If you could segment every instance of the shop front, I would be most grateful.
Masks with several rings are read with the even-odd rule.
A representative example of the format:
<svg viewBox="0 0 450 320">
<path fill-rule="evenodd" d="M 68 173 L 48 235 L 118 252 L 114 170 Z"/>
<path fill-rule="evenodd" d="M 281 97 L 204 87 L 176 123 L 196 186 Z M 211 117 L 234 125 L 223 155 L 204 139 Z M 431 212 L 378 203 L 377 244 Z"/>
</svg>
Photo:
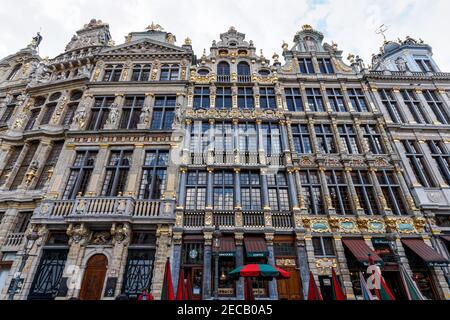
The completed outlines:
<svg viewBox="0 0 450 320">
<path fill-rule="evenodd" d="M 186 237 L 183 242 L 181 270 L 183 270 L 185 278 L 192 286 L 192 300 L 202 300 L 203 296 L 203 276 L 204 254 L 204 245 L 202 236 L 192 236 L 190 237 Z"/>
<path fill-rule="evenodd" d="M 268 249 L 265 241 L 263 236 L 260 237 L 245 237 L 244 242 L 245 250 L 244 265 L 253 264 L 268 264 Z M 256 298 L 269 298 L 269 282 L 266 280 L 252 279 L 252 283 L 253 293 Z"/>
<path fill-rule="evenodd" d="M 218 275 L 218 297 L 222 299 L 234 299 L 236 296 L 236 281 L 229 277 L 229 273 L 236 268 L 236 250 L 235 241 L 233 236 L 224 236 L 219 240 L 220 244 L 218 248 L 213 250 L 214 257 L 217 257 L 218 261 L 219 270 Z M 215 263 L 212 263 L 212 278 L 215 274 Z M 211 291 L 214 292 L 214 281 L 210 281 L 212 286 Z"/>
<path fill-rule="evenodd" d="M 275 237 L 274 244 L 274 254 L 277 267 L 278 267 L 290 273 L 290 277 L 291 278 L 277 281 L 278 295 L 279 300 L 304 300 L 303 293 L 302 284 L 299 271 L 297 264 L 297 257 L 295 239 L 292 237 Z"/>
</svg>

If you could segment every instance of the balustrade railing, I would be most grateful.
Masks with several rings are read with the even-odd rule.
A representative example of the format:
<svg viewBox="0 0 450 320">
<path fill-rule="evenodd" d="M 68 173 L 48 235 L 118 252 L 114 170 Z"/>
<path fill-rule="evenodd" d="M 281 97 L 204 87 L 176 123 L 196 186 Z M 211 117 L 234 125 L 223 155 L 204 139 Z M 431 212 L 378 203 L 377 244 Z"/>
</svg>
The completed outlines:
<svg viewBox="0 0 450 320">
<path fill-rule="evenodd" d="M 291 213 L 274 213 L 272 216 L 272 223 L 274 228 L 281 229 L 290 229 L 294 227 L 293 218 Z"/>
<path fill-rule="evenodd" d="M 265 226 L 264 213 L 262 212 L 244 212 L 243 215 L 243 226 L 247 228 L 256 228 L 263 227 Z"/>
<path fill-rule="evenodd" d="M 217 82 L 222 82 L 227 83 L 231 82 L 231 76 L 229 75 L 217 75 Z"/>
<path fill-rule="evenodd" d="M 221 227 L 234 227 L 235 225 L 235 213 L 233 212 L 214 212 L 213 215 L 213 225 L 215 226 L 217 225 Z"/>
<path fill-rule="evenodd" d="M 25 238 L 25 233 L 11 233 L 7 235 L 5 243 L 2 248 L 3 251 L 18 251 L 20 250 Z"/>
<path fill-rule="evenodd" d="M 204 212 L 185 212 L 183 216 L 183 223 L 184 227 L 189 228 L 200 228 L 204 227 L 205 223 L 205 216 Z"/>
<path fill-rule="evenodd" d="M 252 81 L 251 82 L 252 78 L 251 75 L 238 75 L 237 78 L 237 82 L 240 83 L 251 83 Z"/>
</svg>

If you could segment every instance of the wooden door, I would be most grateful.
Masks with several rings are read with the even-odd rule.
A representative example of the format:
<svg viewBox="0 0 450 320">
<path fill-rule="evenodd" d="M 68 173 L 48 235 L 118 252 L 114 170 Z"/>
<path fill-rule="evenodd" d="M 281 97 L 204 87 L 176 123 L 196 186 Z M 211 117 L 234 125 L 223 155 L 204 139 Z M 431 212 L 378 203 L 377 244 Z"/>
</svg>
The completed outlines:
<svg viewBox="0 0 450 320">
<path fill-rule="evenodd" d="M 300 278 L 298 270 L 294 267 L 283 267 L 284 270 L 290 273 L 290 279 L 280 280 L 277 281 L 278 285 L 278 296 L 280 300 L 302 300 L 303 298 Z"/>
<path fill-rule="evenodd" d="M 98 254 L 100 255 L 95 255 L 90 258 L 87 264 L 82 283 L 80 294 L 80 300 L 100 300 L 102 296 L 103 288 L 107 270 L 107 259 L 104 255 Z"/>
</svg>

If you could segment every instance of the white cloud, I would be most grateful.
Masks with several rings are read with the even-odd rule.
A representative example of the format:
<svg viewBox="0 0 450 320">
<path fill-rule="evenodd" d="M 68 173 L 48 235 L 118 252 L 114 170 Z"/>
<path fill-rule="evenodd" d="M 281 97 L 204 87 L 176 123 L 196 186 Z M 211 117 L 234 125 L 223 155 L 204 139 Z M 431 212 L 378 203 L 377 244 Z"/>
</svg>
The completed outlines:
<svg viewBox="0 0 450 320">
<path fill-rule="evenodd" d="M 232 25 L 245 34 L 269 57 L 275 52 L 280 53 L 282 40 L 291 43 L 296 32 L 306 23 L 311 24 L 324 33 L 327 42 L 334 40 L 346 54 L 350 52 L 361 55 L 368 63 L 372 53 L 377 53 L 383 39 L 374 30 L 383 23 L 389 26 L 388 39 L 403 38 L 407 35 L 422 39 L 433 47 L 436 60 L 444 71 L 450 71 L 450 45 L 442 37 L 442 31 L 447 29 L 448 24 L 446 15 L 450 10 L 450 2 L 446 0 L 426 1 L 422 0 L 280 0 L 276 2 L 265 0 L 230 0 L 226 1 L 196 0 L 175 1 L 143 0 L 114 1 L 110 0 L 21 0 L 3 0 L 0 9 L 0 56 L 4 57 L 26 46 L 37 31 L 42 30 L 44 41 L 41 46 L 41 55 L 53 57 L 60 53 L 76 31 L 93 17 L 109 23 L 114 40 L 120 44 L 130 31 L 141 31 L 154 20 L 176 35 L 180 45 L 188 35 L 192 40 L 196 54 L 201 55 L 203 48 L 209 48 L 212 41 L 219 39 L 219 34 L 225 32 Z"/>
</svg>

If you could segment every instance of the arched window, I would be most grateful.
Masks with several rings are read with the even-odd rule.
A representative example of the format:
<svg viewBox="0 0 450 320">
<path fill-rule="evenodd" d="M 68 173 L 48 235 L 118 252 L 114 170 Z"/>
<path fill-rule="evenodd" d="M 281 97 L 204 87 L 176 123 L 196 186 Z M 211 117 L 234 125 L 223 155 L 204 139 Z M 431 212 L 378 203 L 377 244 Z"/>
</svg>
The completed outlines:
<svg viewBox="0 0 450 320">
<path fill-rule="evenodd" d="M 180 70 L 179 65 L 173 64 L 175 65 L 173 65 L 166 64 L 161 67 L 160 80 L 163 81 L 174 81 L 179 80 L 179 72 Z"/>
<path fill-rule="evenodd" d="M 19 64 L 15 66 L 9 75 L 7 79 L 8 81 L 13 80 L 18 73 L 22 67 L 22 64 Z"/>
<path fill-rule="evenodd" d="M 217 71 L 218 79 L 219 82 L 229 82 L 230 80 L 230 65 L 226 62 L 220 62 L 217 67 Z"/>
<path fill-rule="evenodd" d="M 251 78 L 250 73 L 251 75 L 250 67 L 248 63 L 246 62 L 240 62 L 237 67 L 238 78 L 238 82 L 243 82 L 247 83 L 250 82 Z"/>
</svg>

